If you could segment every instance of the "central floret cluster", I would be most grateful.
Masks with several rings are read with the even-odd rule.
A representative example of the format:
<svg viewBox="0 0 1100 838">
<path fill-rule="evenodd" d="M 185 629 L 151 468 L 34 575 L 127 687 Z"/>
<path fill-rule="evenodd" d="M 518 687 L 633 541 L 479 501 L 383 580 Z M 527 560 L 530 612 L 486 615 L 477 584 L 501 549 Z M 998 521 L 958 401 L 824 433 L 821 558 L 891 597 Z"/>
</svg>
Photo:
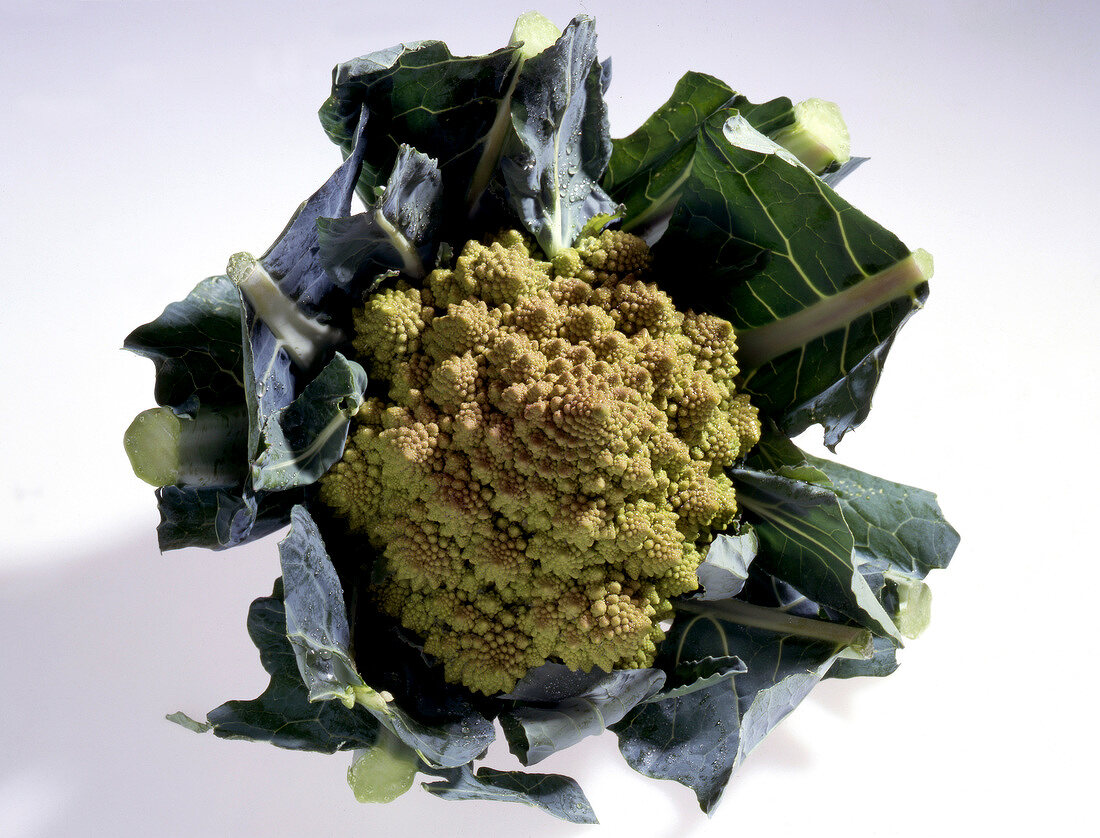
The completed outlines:
<svg viewBox="0 0 1100 838">
<path fill-rule="evenodd" d="M 641 238 L 606 230 L 543 262 L 520 233 L 508 231 L 489 243 L 468 242 L 451 269 L 435 269 L 421 288 L 402 282 L 372 295 L 355 317 L 355 348 L 373 378 L 390 382 L 388 399 L 368 398 L 359 411 L 342 460 L 323 479 L 321 497 L 384 554 L 384 580 L 374 589 L 381 608 L 424 639 L 424 650 L 444 663 L 446 678 L 487 694 L 507 691 L 530 669 L 552 658 L 578 670 L 643 667 L 651 664 L 662 632 L 658 622 L 671 615 L 670 598 L 697 588 L 696 570 L 713 535 L 729 526 L 736 516 L 734 489 L 724 470 L 758 441 L 760 426 L 754 408 L 735 389 L 735 341 L 731 324 L 711 315 L 678 312 L 669 297 L 647 278 L 651 255 Z"/>
</svg>

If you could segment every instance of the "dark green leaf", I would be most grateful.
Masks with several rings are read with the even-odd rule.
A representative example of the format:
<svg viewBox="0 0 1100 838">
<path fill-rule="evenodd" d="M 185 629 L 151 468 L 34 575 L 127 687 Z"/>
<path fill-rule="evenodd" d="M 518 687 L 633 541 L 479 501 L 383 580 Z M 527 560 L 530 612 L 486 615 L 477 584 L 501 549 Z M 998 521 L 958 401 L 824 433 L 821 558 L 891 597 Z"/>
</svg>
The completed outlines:
<svg viewBox="0 0 1100 838">
<path fill-rule="evenodd" d="M 764 414 L 774 418 L 791 434 L 815 422 L 825 423 L 830 447 L 865 417 L 890 341 L 907 317 L 922 305 L 927 293 L 928 262 L 910 251 L 893 235 L 847 203 L 783 149 L 757 131 L 744 116 L 732 110 L 711 115 L 698 136 L 695 153 L 667 232 L 653 251 L 658 259 L 677 266 L 677 276 L 691 278 L 673 293 L 684 304 L 696 305 L 730 320 L 738 329 L 739 357 L 745 376 L 745 387 Z"/>
<path fill-rule="evenodd" d="M 662 233 L 678 201 L 683 185 L 690 174 L 695 152 L 697 133 L 712 114 L 728 106 L 734 94 L 731 88 L 722 81 L 704 74 L 689 72 L 679 80 L 670 99 L 631 135 L 615 143 L 603 184 L 611 196 L 625 207 L 623 228 L 653 243 Z"/>
<path fill-rule="evenodd" d="M 897 333 L 896 328 L 893 333 L 861 360 L 842 378 L 828 386 L 815 396 L 809 397 L 801 404 L 789 410 L 783 418 L 785 428 L 793 437 L 815 423 L 823 427 L 825 444 L 833 451 L 845 433 L 865 421 L 870 411 L 871 399 L 880 379 L 886 358 Z M 925 291 L 918 291 L 919 301 L 921 305 L 927 295 Z M 904 319 L 898 323 L 898 328 L 904 323 Z"/>
<path fill-rule="evenodd" d="M 694 146 L 697 132 L 705 121 L 714 113 L 729 106 L 735 92 L 727 84 L 711 76 L 695 72 L 688 72 L 678 81 L 670 98 L 641 126 L 627 137 L 615 141 L 612 154 L 602 182 L 609 194 L 618 199 L 624 184 L 641 173 L 658 168 L 684 146 Z"/>
<path fill-rule="evenodd" d="M 758 104 L 750 102 L 744 95 L 737 95 L 730 104 L 730 108 L 736 109 L 739 114 L 746 119 L 755 130 L 762 134 L 769 134 L 795 122 L 794 105 L 788 97 L 780 97 Z"/>
<path fill-rule="evenodd" d="M 524 62 L 512 100 L 512 122 L 517 140 L 501 162 L 511 206 L 546 254 L 553 255 L 572 244 L 588 220 L 602 213 L 613 213 L 616 206 L 598 184 L 612 152 L 606 109 L 601 88 L 601 69 L 597 59 L 594 20 L 581 16 L 571 21 L 555 44 Z"/>
<path fill-rule="evenodd" d="M 810 464 L 807 454 L 800 449 L 772 423 L 764 422 L 759 442 L 750 452 L 748 463 L 755 468 L 793 479 L 806 481 L 825 488 L 831 488 L 831 483 L 824 472 Z"/>
<path fill-rule="evenodd" d="M 366 373 L 358 363 L 349 361 L 339 352 L 293 402 L 273 415 L 266 427 L 263 449 L 254 460 L 252 471 L 252 484 L 258 490 L 283 490 L 308 485 L 317 481 L 342 455 L 350 421 L 362 403 L 367 381 Z"/>
<path fill-rule="evenodd" d="M 443 771 L 431 771 L 445 777 L 442 781 L 422 784 L 425 789 L 438 797 L 449 800 L 483 800 L 521 803 L 536 807 L 556 817 L 575 823 L 598 823 L 594 811 L 578 784 L 572 778 L 553 774 L 540 774 L 517 771 L 501 771 L 482 766 L 474 773 L 468 765 Z"/>
<path fill-rule="evenodd" d="M 946 522 L 933 493 L 888 481 L 833 462 L 805 455 L 807 463 L 825 476 L 825 482 L 837 496 L 846 522 L 853 534 L 858 568 L 901 632 L 908 637 L 917 637 L 930 620 L 931 592 L 923 580 L 930 570 L 947 566 L 959 542 L 958 532 Z"/>
<path fill-rule="evenodd" d="M 452 715 L 426 722 L 399 706 L 400 699 L 386 705 L 384 710 L 376 711 L 376 715 L 390 730 L 428 762 L 447 768 L 461 765 L 482 754 L 495 738 L 493 724 L 470 705 L 463 716 Z"/>
<path fill-rule="evenodd" d="M 326 306 L 332 312 L 346 311 L 346 301 L 336 294 L 337 300 L 332 300 L 334 285 L 320 261 L 317 222 L 320 217 L 342 217 L 348 215 L 352 195 L 365 149 L 365 115 L 357 112 L 353 146 L 347 159 L 309 199 L 300 206 L 284 230 L 258 263 L 288 299 L 301 308 L 304 316 L 311 316 Z M 242 331 L 245 396 L 250 418 L 249 451 L 252 458 L 259 455 L 269 422 L 276 413 L 289 405 L 297 394 L 298 377 L 284 343 L 248 304 L 242 302 L 244 314 Z"/>
<path fill-rule="evenodd" d="M 737 94 L 725 83 L 705 74 L 689 72 L 680 79 L 668 101 L 631 135 L 616 142 L 603 184 L 612 197 L 625 206 L 624 229 L 641 236 L 651 243 L 656 241 L 664 230 L 692 173 L 699 133 L 715 113 L 727 113 L 734 107 L 759 130 L 765 132 L 789 123 L 793 118 L 792 102 L 785 97 L 758 105 Z"/>
<path fill-rule="evenodd" d="M 183 301 L 170 304 L 158 319 L 138 328 L 126 339 L 125 348 L 152 359 L 157 369 L 156 400 L 183 414 L 195 414 L 206 407 L 231 408 L 247 403 L 249 395 L 241 383 L 250 379 L 243 368 L 247 351 L 242 354 L 243 308 L 239 292 L 226 276 L 205 278 Z M 167 486 L 157 490 L 159 514 L 158 538 L 161 551 L 191 547 L 223 549 L 260 538 L 283 526 L 287 523 L 290 504 L 273 500 L 244 486 L 226 487 Z"/>
<path fill-rule="evenodd" d="M 184 300 L 170 304 L 157 319 L 138 328 L 127 337 L 123 347 L 154 361 L 156 369 L 155 395 L 158 403 L 168 406 L 178 415 L 195 417 L 203 410 L 228 416 L 245 404 L 242 343 L 242 303 L 235 285 L 225 276 L 215 276 L 202 280 Z M 195 546 L 221 550 L 266 535 L 284 524 L 287 508 L 264 502 L 240 486 L 169 486 L 156 490 L 160 514 L 158 538 L 161 551 Z M 223 462 L 220 466 L 222 473 L 234 471 Z"/>
<path fill-rule="evenodd" d="M 846 524 L 836 495 L 828 489 L 803 481 L 746 466 L 733 470 L 739 504 L 748 515 L 761 543 L 755 565 L 791 585 L 816 602 L 833 608 L 876 633 L 897 637 L 897 629 L 857 567 L 858 561 L 854 554 L 854 539 Z"/>
<path fill-rule="evenodd" d="M 290 508 L 299 497 L 294 493 L 253 493 L 249 490 L 208 487 L 183 487 L 169 486 L 158 489 L 156 493 L 161 520 L 157 528 L 160 551 L 193 547 L 221 550 L 261 538 L 283 527 L 289 522 Z"/>
<path fill-rule="evenodd" d="M 355 187 L 367 148 L 366 128 L 367 114 L 356 112 L 348 157 L 315 193 L 301 205 L 277 240 L 259 260 L 264 268 L 276 281 L 283 293 L 311 311 L 321 310 L 333 284 L 319 258 L 317 223 L 320 218 L 342 218 L 348 216 Z"/>
<path fill-rule="evenodd" d="M 444 680 L 441 666 L 429 664 L 420 650 L 406 641 L 398 630 L 375 613 L 372 622 L 357 619 L 354 634 L 359 651 L 357 662 L 364 679 L 377 689 L 385 689 L 396 697 L 386 707 L 391 713 L 383 720 L 404 741 L 436 765 L 452 766 L 466 763 L 483 753 L 495 738 L 494 727 L 468 690 Z M 365 611 L 374 607 L 367 596 L 360 596 Z"/>
<path fill-rule="evenodd" d="M 834 643 L 741 626 L 710 617 L 680 612 L 676 618 L 656 663 L 667 671 L 676 672 L 682 661 L 700 661 L 734 655 L 747 665 L 747 672 L 733 671 L 715 683 L 682 695 L 640 705 L 614 727 L 623 756 L 632 767 L 647 776 L 681 782 L 694 791 L 704 812 L 712 812 L 733 771 L 774 726 L 794 708 L 827 671 L 842 647 Z"/>
<path fill-rule="evenodd" d="M 840 464 L 804 454 L 808 463 L 826 475 L 838 499 L 846 521 L 854 537 L 856 548 L 864 555 L 887 562 L 891 569 L 922 580 L 930 570 L 947 567 L 959 542 L 959 534 L 945 519 L 934 494 L 925 490 L 888 481 Z"/>
<path fill-rule="evenodd" d="M 286 617 L 280 584 L 276 583 L 274 596 L 256 600 L 250 609 L 248 621 L 249 634 L 260 652 L 261 662 L 271 677 L 270 685 L 259 697 L 250 701 L 230 701 L 211 711 L 207 717 L 216 735 L 225 738 L 240 738 L 266 742 L 285 748 L 333 753 L 338 750 L 372 747 L 378 737 L 379 725 L 374 717 L 361 707 L 347 708 L 342 703 L 330 701 L 311 702 L 300 675 L 295 652 L 287 638 Z"/>
<path fill-rule="evenodd" d="M 436 235 L 440 225 L 442 177 L 436 161 L 403 144 L 380 201 L 370 206 L 367 212 L 344 218 L 323 218 L 318 221 L 320 258 L 335 282 L 346 289 L 354 284 L 364 285 L 388 270 L 397 270 L 411 277 L 422 278 L 431 264 L 437 245 Z"/>
<path fill-rule="evenodd" d="M 299 208 L 281 235 L 258 263 L 258 268 L 266 272 L 292 305 L 301 305 L 303 317 L 317 310 L 317 303 L 332 290 L 333 285 L 318 257 L 317 220 L 322 215 L 348 214 L 358 155 L 352 155 L 330 178 L 323 187 Z M 249 451 L 252 458 L 259 454 L 268 423 L 276 413 L 289 405 L 296 395 L 297 374 L 283 339 L 243 300 L 244 385 L 250 420 Z"/>
<path fill-rule="evenodd" d="M 566 698 L 546 707 L 518 702 L 499 716 L 512 752 L 525 765 L 532 765 L 590 735 L 598 735 L 608 726 L 618 721 L 633 707 L 660 689 L 665 679 L 665 673 L 656 669 L 646 668 L 603 673 L 599 681 L 580 694 Z"/>
<path fill-rule="evenodd" d="M 749 577 L 738 598 L 750 603 L 779 610 L 785 613 L 809 619 L 824 620 L 841 623 L 845 622 L 845 618 L 834 610 L 827 608 L 815 603 L 789 584 L 764 572 L 759 565 L 754 565 L 750 570 Z"/>
<path fill-rule="evenodd" d="M 372 114 L 366 129 L 367 150 L 359 181 L 359 192 L 365 203 L 374 203 L 376 187 L 381 186 L 392 169 L 404 142 L 438 161 L 444 183 L 441 240 L 464 240 L 470 187 L 483 158 L 488 158 L 486 168 L 495 171 L 500 139 L 499 126 L 507 127 L 508 92 L 518 68 L 517 48 L 508 47 L 484 56 L 455 57 L 442 41 L 424 41 L 407 45 L 403 44 L 343 63 L 334 68 L 332 94 L 319 111 L 322 124 L 329 136 L 347 154 L 351 153 L 356 125 L 362 106 Z"/>
<path fill-rule="evenodd" d="M 259 454 L 268 420 L 293 401 L 296 384 L 296 378 L 290 357 L 282 343 L 265 323 L 256 317 L 250 308 L 246 306 L 242 337 L 246 404 L 249 418 L 249 443 L 248 448 L 250 460 Z"/>
<path fill-rule="evenodd" d="M 134 330 L 125 340 L 124 348 L 152 360 L 156 369 L 155 397 L 158 404 L 176 408 L 187 407 L 231 405 L 242 401 L 241 301 L 238 292 L 227 276 L 215 276 L 202 280 L 184 300 L 169 304 L 158 318 Z"/>
<path fill-rule="evenodd" d="M 690 177 L 695 153 L 693 141 L 677 149 L 673 155 L 657 167 L 643 171 L 637 176 L 621 186 L 616 196 L 624 208 L 624 221 L 621 228 L 644 239 L 651 245 L 663 234 L 680 198 L 684 184 Z"/>
<path fill-rule="evenodd" d="M 598 668 L 588 671 L 573 670 L 563 664 L 551 661 L 547 662 L 528 671 L 516 684 L 508 694 L 500 697 L 504 699 L 532 703 L 553 703 L 580 695 L 597 686 L 607 674 Z"/>
<path fill-rule="evenodd" d="M 325 549 L 318 528 L 303 505 L 297 505 L 292 509 L 290 533 L 279 543 L 280 562 L 285 593 L 286 633 L 295 654 L 299 671 L 311 702 L 336 699 L 349 703 L 354 701 L 354 689 L 365 685 L 356 668 L 350 649 L 350 633 L 342 586 Z"/>
<path fill-rule="evenodd" d="M 703 600 L 727 599 L 739 593 L 748 577 L 748 567 L 757 554 L 759 545 L 755 532 L 747 524 L 739 534 L 718 534 L 711 543 L 705 558 L 696 571 L 702 590 L 695 598 Z"/>
<path fill-rule="evenodd" d="M 321 703 L 357 702 L 429 763 L 446 767 L 463 765 L 483 752 L 494 739 L 493 725 L 468 705 L 459 706 L 462 715 L 444 713 L 427 722 L 403 708 L 398 701 L 384 702 L 360 674 L 350 648 L 350 632 L 342 585 L 329 557 L 317 526 L 303 505 L 294 508 L 291 534 L 279 545 L 286 592 L 286 629 L 311 700 Z M 361 637 L 360 642 L 361 656 L 382 652 L 387 647 L 383 638 Z"/>
<path fill-rule="evenodd" d="M 749 460 L 749 464 L 787 478 L 805 481 L 832 494 L 853 538 L 853 563 L 870 589 L 902 633 L 914 637 L 927 625 L 930 608 L 930 593 L 923 580 L 930 570 L 947 566 L 959 542 L 958 533 L 946 521 L 933 494 L 917 488 L 891 482 L 830 461 L 807 455 L 782 435 L 770 428 L 766 433 Z M 820 599 L 799 580 L 787 579 L 803 594 L 827 607 L 835 604 Z"/>
<path fill-rule="evenodd" d="M 894 672 L 898 666 L 897 655 L 897 644 L 889 638 L 874 637 L 871 657 L 867 658 L 839 656 L 827 673 L 825 677 L 834 678 L 873 677 L 884 677 Z"/>
<path fill-rule="evenodd" d="M 645 700 L 645 702 L 656 702 L 681 697 L 729 679 L 733 676 L 745 673 L 748 669 L 742 660 L 735 656 L 724 655 L 717 657 L 710 656 L 699 660 L 680 661 L 674 672 L 676 685 L 663 688 Z"/>
<path fill-rule="evenodd" d="M 815 620 L 845 623 L 844 617 L 833 610 L 813 602 L 791 586 L 761 571 L 755 565 L 750 572 L 750 577 L 740 596 L 748 602 L 775 609 L 780 612 Z M 825 677 L 837 677 L 884 676 L 892 673 L 898 666 L 896 651 L 900 644 L 895 638 L 873 637 L 869 643 L 856 650 L 842 652 Z"/>
</svg>

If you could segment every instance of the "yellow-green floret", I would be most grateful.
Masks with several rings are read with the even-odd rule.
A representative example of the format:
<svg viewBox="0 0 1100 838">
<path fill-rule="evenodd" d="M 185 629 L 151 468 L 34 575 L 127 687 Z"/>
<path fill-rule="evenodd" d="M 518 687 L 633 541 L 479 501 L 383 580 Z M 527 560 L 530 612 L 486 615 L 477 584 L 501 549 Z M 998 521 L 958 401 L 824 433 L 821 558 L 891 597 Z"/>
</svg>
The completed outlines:
<svg viewBox="0 0 1100 838">
<path fill-rule="evenodd" d="M 729 323 L 711 315 L 680 312 L 647 276 L 651 257 L 642 239 L 615 230 L 585 238 L 550 261 L 541 261 L 521 234 L 511 231 L 488 243 L 468 242 L 451 269 L 434 270 L 421 289 L 403 283 L 373 295 L 357 313 L 355 347 L 371 375 L 390 382 L 388 399 L 368 398 L 360 409 L 343 458 L 322 481 L 322 498 L 384 554 L 385 574 L 375 591 L 380 607 L 423 638 L 425 651 L 443 661 L 446 678 L 487 694 L 509 691 L 528 670 L 552 658 L 578 670 L 644 667 L 652 663 L 662 632 L 658 623 L 671 615 L 670 599 L 697 588 L 697 570 L 710 539 L 736 518 L 735 490 L 724 470 L 759 440 L 760 426 L 755 409 L 736 390 L 735 334 Z"/>
</svg>

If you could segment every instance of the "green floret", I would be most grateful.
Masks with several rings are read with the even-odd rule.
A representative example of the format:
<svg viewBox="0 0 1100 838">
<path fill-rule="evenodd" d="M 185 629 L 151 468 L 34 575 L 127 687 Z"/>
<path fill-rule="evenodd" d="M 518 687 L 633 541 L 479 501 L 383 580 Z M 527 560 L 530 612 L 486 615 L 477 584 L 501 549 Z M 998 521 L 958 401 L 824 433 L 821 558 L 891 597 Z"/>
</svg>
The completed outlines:
<svg viewBox="0 0 1100 838">
<path fill-rule="evenodd" d="M 616 230 L 606 230 L 597 235 L 581 237 L 575 247 L 565 249 L 555 255 L 552 264 L 557 275 L 581 278 L 592 284 L 614 281 L 626 281 L 634 275 L 644 273 L 650 268 L 652 260 L 648 247 L 643 240 L 633 235 Z"/>
<path fill-rule="evenodd" d="M 452 269 L 435 270 L 421 289 L 404 286 L 375 294 L 356 317 L 356 348 L 372 376 L 390 380 L 389 400 L 370 398 L 361 406 L 342 461 L 322 480 L 321 498 L 383 552 L 384 572 L 374 591 L 380 608 L 423 638 L 425 651 L 443 662 L 446 678 L 487 694 L 509 691 L 528 670 L 552 659 L 581 670 L 650 666 L 674 598 L 697 588 L 697 569 L 712 537 L 737 518 L 736 496 L 725 471 L 759 439 L 760 424 L 748 399 L 736 392 L 735 336 L 728 323 L 712 316 L 681 312 L 649 278 L 650 256 L 642 239 L 614 230 L 583 238 L 547 263 L 513 230 L 488 243 L 468 242 Z"/>
<path fill-rule="evenodd" d="M 371 296 L 363 308 L 355 312 L 354 321 L 356 336 L 353 345 L 362 358 L 368 359 L 374 374 L 388 380 L 392 378 L 394 368 L 418 348 L 420 334 L 425 326 L 425 318 L 430 316 L 431 309 L 421 305 L 419 292 L 405 283 L 399 283 L 396 287 L 383 290 Z"/>
<path fill-rule="evenodd" d="M 445 269 L 433 271 L 428 280 L 436 305 L 440 307 L 473 299 L 496 305 L 511 303 L 538 290 L 546 288 L 549 282 L 549 264 L 532 259 L 525 238 L 516 231 L 507 231 L 488 245 L 471 241 L 464 247 L 453 270 Z"/>
</svg>

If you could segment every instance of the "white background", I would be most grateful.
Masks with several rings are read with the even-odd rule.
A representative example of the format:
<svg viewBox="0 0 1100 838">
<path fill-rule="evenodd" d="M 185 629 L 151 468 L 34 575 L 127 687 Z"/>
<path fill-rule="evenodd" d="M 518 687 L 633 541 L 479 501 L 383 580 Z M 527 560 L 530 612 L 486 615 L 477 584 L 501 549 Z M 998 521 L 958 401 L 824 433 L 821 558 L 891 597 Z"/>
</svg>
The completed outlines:
<svg viewBox="0 0 1100 838">
<path fill-rule="evenodd" d="M 315 120 L 334 63 L 405 40 L 441 37 L 458 53 L 484 53 L 504 43 L 523 4 L 375 3 L 2 3 L 0 17 L 0 231 L 0 393 L 0 524 L 0 836 L 488 835 L 859 835 L 1080 833 L 1095 789 L 1096 416 L 1098 271 L 1096 52 L 1100 7 L 1093 3 L 916 2 L 770 3 L 544 2 L 541 9 L 562 26 L 578 10 L 597 17 L 602 55 L 615 57 L 609 105 L 614 136 L 634 130 L 689 68 L 712 73 L 754 98 L 822 96 L 842 104 L 857 154 L 874 158 L 840 187 L 847 199 L 937 260 L 930 302 L 901 332 L 868 422 L 839 446 L 838 459 L 873 473 L 934 490 L 964 539 L 950 570 L 933 574 L 934 622 L 890 679 L 824 683 L 749 759 L 709 822 L 684 787 L 637 776 L 620 761 L 611 735 L 589 741 L 539 766 L 578 778 L 604 825 L 575 827 L 518 805 L 440 802 L 417 789 L 387 807 L 357 805 L 343 782 L 347 756 L 325 757 L 194 735 L 162 720 L 177 708 L 199 717 L 227 698 L 254 697 L 267 682 L 243 628 L 247 606 L 278 574 L 274 539 L 222 554 L 193 550 L 157 555 L 153 493 L 131 476 L 119 442 L 132 415 L 152 404 L 153 366 L 118 349 L 124 336 L 243 249 L 262 253 L 295 208 L 340 161 Z M 489 765 L 515 767 L 504 747 L 493 746 Z"/>
</svg>

